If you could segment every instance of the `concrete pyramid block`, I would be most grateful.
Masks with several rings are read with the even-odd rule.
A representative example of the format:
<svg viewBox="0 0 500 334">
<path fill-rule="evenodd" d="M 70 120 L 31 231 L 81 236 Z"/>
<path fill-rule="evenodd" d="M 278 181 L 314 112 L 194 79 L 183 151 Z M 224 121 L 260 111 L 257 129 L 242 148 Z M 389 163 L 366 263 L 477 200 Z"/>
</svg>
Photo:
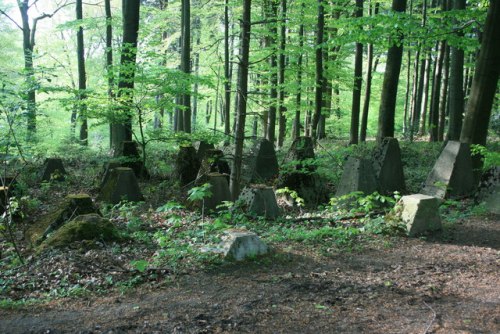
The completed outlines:
<svg viewBox="0 0 500 334">
<path fill-rule="evenodd" d="M 65 170 L 61 158 L 47 158 L 44 163 L 42 171 L 40 176 L 42 181 L 64 181 L 67 174 Z"/>
<path fill-rule="evenodd" d="M 446 198 L 470 195 L 475 188 L 470 148 L 468 144 L 455 141 L 449 141 L 439 156 L 432 170 L 427 178 L 421 193 L 443 199 Z"/>
<path fill-rule="evenodd" d="M 124 200 L 134 202 L 141 201 L 144 199 L 139 187 L 136 176 L 131 168 L 123 167 L 117 167 L 112 170 L 108 179 L 101 189 L 100 194 L 100 199 L 105 202 L 113 204 L 116 204 Z"/>
<path fill-rule="evenodd" d="M 182 186 L 186 185 L 196 180 L 197 175 L 200 167 L 200 162 L 198 159 L 196 150 L 193 146 L 189 145 L 190 146 L 181 146 L 175 162 L 175 172 L 179 179 Z"/>
<path fill-rule="evenodd" d="M 250 151 L 245 154 L 242 169 L 242 179 L 243 183 L 256 183 L 267 182 L 277 177 L 279 172 L 279 168 L 277 159 L 273 144 L 266 139 L 261 139 L 256 141 L 255 141 Z"/>
<path fill-rule="evenodd" d="M 225 174 L 230 175 L 230 168 L 228 162 L 225 160 L 223 152 L 221 150 L 211 149 L 206 150 L 206 151 L 197 175 L 197 183 L 205 183 L 207 178 L 208 174 L 213 173 Z"/>
<path fill-rule="evenodd" d="M 212 173 L 208 175 L 208 182 L 211 186 L 210 190 L 212 194 L 211 197 L 205 199 L 205 208 L 208 210 L 216 210 L 218 205 L 222 204 L 225 201 L 231 201 L 231 195 L 228 184 L 226 175 L 216 173 Z"/>
<path fill-rule="evenodd" d="M 345 164 L 342 176 L 336 192 L 336 198 L 353 192 L 362 192 L 366 195 L 370 194 L 378 190 L 378 186 L 372 164 L 370 160 L 353 157 L 349 157 Z"/>
<path fill-rule="evenodd" d="M 214 144 L 206 142 L 207 141 L 199 141 L 194 143 L 194 147 L 196 150 L 198 160 L 201 161 L 205 158 L 205 155 L 208 150 L 213 150 L 215 149 Z"/>
<path fill-rule="evenodd" d="M 311 137 L 299 137 L 294 140 L 286 156 L 285 161 L 287 163 L 294 161 L 298 161 L 308 159 L 314 159 L 315 157 L 314 148 L 314 144 Z"/>
<path fill-rule="evenodd" d="M 273 188 L 268 186 L 262 185 L 251 185 L 243 189 L 239 197 L 239 201 L 243 202 L 243 204 L 247 212 L 273 220 L 280 216 L 280 210 L 277 204 L 276 197 Z"/>
<path fill-rule="evenodd" d="M 249 231 L 232 229 L 225 231 L 225 235 L 223 238 L 222 247 L 224 256 L 228 260 L 240 261 L 257 256 L 267 254 L 269 250 L 268 246 L 261 241 L 255 233 Z"/>
<path fill-rule="evenodd" d="M 380 145 L 373 151 L 373 165 L 376 179 L 377 179 L 379 187 L 379 191 L 383 194 L 393 193 L 395 191 L 403 192 L 405 189 L 405 184 L 402 161 L 401 158 L 401 153 L 398 141 L 396 138 L 387 137 L 383 139 Z"/>
<path fill-rule="evenodd" d="M 411 236 L 416 236 L 426 232 L 436 231 L 442 228 L 440 215 L 439 214 L 439 203 L 437 198 L 421 194 L 415 194 L 413 195 L 403 196 L 400 201 L 403 207 L 401 216 L 403 221 L 406 226 L 408 235 Z"/>
</svg>

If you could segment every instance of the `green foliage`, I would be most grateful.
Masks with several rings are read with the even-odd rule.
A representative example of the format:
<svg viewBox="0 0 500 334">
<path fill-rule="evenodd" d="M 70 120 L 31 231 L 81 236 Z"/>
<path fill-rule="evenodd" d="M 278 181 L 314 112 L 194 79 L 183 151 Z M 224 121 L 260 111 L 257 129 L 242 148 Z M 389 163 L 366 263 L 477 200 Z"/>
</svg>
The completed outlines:
<svg viewBox="0 0 500 334">
<path fill-rule="evenodd" d="M 471 154 L 474 156 L 478 156 L 481 158 L 483 165 L 483 170 L 486 170 L 492 167 L 499 166 L 500 166 L 500 152 L 490 150 L 485 147 L 481 145 L 480 145 L 475 144 L 471 145 Z"/>
<path fill-rule="evenodd" d="M 289 196 L 294 200 L 295 205 L 296 205 L 300 208 L 304 207 L 304 199 L 300 197 L 296 191 L 294 190 L 292 190 L 287 187 L 283 188 L 281 188 L 276 190 L 276 194 L 281 194 Z"/>
<path fill-rule="evenodd" d="M 212 195 L 211 188 L 211 184 L 207 183 L 204 184 L 200 186 L 191 188 L 188 192 L 188 200 L 194 202 L 198 201 L 202 201 L 206 198 L 210 198 Z"/>
<path fill-rule="evenodd" d="M 353 192 L 342 196 L 331 198 L 328 209 L 332 211 L 339 212 L 346 214 L 359 215 L 359 214 L 370 215 L 376 213 L 380 214 L 389 211 L 396 203 L 400 197 L 399 193 L 395 192 L 392 196 L 385 196 L 375 192 L 369 195 L 365 195 L 361 192 Z"/>
</svg>

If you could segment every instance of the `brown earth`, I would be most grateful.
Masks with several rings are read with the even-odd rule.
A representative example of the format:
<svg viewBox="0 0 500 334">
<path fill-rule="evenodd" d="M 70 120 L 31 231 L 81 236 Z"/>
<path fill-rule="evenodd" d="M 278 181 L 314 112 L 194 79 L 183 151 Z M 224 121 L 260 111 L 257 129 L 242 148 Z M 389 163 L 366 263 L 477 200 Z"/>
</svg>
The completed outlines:
<svg viewBox="0 0 500 334">
<path fill-rule="evenodd" d="M 347 252 L 319 252 L 299 244 L 275 245 L 276 253 L 270 258 L 239 264 L 225 265 L 209 271 L 190 272 L 175 276 L 169 276 L 167 282 L 155 288 L 143 285 L 133 291 L 123 295 L 116 292 L 106 296 L 90 296 L 77 299 L 59 299 L 49 303 L 10 310 L 0 310 L 0 333 L 232 333 L 239 332 L 262 333 L 500 333 L 500 222 L 497 216 L 467 218 L 456 225 L 454 229 L 430 239 L 393 238 L 368 244 L 361 251 Z"/>
</svg>

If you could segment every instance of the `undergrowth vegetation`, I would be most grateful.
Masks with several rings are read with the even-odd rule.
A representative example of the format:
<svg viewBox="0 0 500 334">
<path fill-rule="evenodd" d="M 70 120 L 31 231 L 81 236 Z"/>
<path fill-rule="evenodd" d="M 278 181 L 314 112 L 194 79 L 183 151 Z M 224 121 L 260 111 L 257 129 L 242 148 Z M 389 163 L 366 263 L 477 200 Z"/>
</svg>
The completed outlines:
<svg viewBox="0 0 500 334">
<path fill-rule="evenodd" d="M 299 194 L 290 189 L 279 189 L 277 193 L 293 197 L 296 206 L 282 206 L 282 216 L 273 221 L 249 215 L 243 209 L 240 203 L 224 203 L 217 213 L 205 211 L 203 201 L 212 194 L 207 183 L 196 187 L 181 187 L 172 173 L 172 162 L 178 146 L 173 143 L 166 145 L 152 142 L 148 148 L 146 165 L 152 178 L 139 184 L 147 201 L 138 203 L 124 202 L 114 205 L 100 205 L 99 210 L 119 231 L 120 241 L 107 242 L 103 240 L 75 242 L 62 249 L 46 249 L 39 254 L 35 252 L 36 246 L 30 239 L 30 232 L 40 219 L 54 210 L 68 193 L 87 193 L 95 198 L 103 171 L 103 166 L 109 159 L 108 152 L 85 149 L 78 145 L 70 145 L 68 149 L 58 151 L 63 158 L 69 174 L 64 181 L 37 183 L 37 179 L 43 155 L 38 153 L 26 154 L 25 159 L 12 159 L 8 168 L 21 169 L 15 189 L 11 195 L 9 212 L 3 214 L 0 223 L 0 308 L 15 307 L 59 297 L 79 297 L 92 293 L 104 293 L 111 290 L 125 292 L 142 284 L 158 285 L 170 284 L 171 275 L 187 273 L 194 270 L 211 270 L 231 264 L 223 260 L 218 247 L 227 229 L 246 229 L 257 233 L 262 240 L 271 246 L 273 253 L 265 259 L 256 258 L 251 261 L 263 264 L 287 260 L 282 255 L 292 248 L 318 251 L 321 256 L 331 256 L 340 252 L 353 252 L 369 247 L 387 247 L 393 238 L 405 234 L 405 227 L 398 218 L 398 200 L 403 194 L 395 193 L 391 195 L 353 193 L 337 198 L 333 196 L 341 175 L 343 164 L 349 155 L 368 157 L 375 144 L 348 146 L 341 142 L 321 143 L 314 163 L 325 187 L 329 192 L 330 200 L 316 208 L 305 208 Z M 401 144 L 408 193 L 418 192 L 440 150 L 440 144 L 422 143 L 405 144 Z M 441 207 L 445 230 L 453 228 L 456 221 L 484 213 L 484 208 L 462 201 L 445 201 Z"/>
</svg>

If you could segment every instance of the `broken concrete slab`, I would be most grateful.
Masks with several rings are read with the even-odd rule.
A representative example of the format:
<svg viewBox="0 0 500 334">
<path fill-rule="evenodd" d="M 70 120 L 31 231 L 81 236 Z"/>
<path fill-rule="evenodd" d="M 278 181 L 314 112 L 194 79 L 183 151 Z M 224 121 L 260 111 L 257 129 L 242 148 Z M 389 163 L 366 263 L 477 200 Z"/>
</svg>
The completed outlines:
<svg viewBox="0 0 500 334">
<path fill-rule="evenodd" d="M 470 148 L 468 144 L 455 141 L 449 141 L 439 156 L 432 170 L 429 174 L 421 193 L 443 199 L 447 198 L 471 195 L 475 188 Z"/>
<path fill-rule="evenodd" d="M 439 230 L 442 228 L 440 215 L 439 214 L 439 203 L 438 198 L 422 194 L 416 194 L 412 195 L 404 196 L 399 200 L 402 206 L 401 218 L 406 226 L 408 235 L 411 236 L 417 236 L 427 232 L 431 232 Z"/>
<path fill-rule="evenodd" d="M 363 192 L 366 196 L 378 190 L 378 185 L 373 168 L 373 166 L 370 160 L 350 156 L 344 166 L 343 173 L 336 191 L 336 198 L 354 192 Z"/>
<path fill-rule="evenodd" d="M 239 196 L 238 200 L 242 202 L 244 208 L 248 213 L 264 217 L 267 219 L 273 220 L 279 217 L 280 213 L 280 210 L 277 204 L 276 197 L 273 188 L 269 186 L 263 185 L 249 185 L 243 189 Z"/>
<path fill-rule="evenodd" d="M 401 192 L 405 192 L 405 184 L 402 160 L 401 157 L 401 153 L 398 141 L 396 138 L 386 137 L 374 151 L 372 157 L 375 176 L 378 182 L 379 190 L 381 194 L 390 194 L 396 191 Z"/>
<path fill-rule="evenodd" d="M 239 261 L 267 254 L 269 250 L 268 246 L 260 240 L 258 236 L 254 233 L 246 230 L 232 229 L 226 231 L 221 245 L 225 259 L 230 260 Z"/>
<path fill-rule="evenodd" d="M 123 167 L 117 167 L 112 170 L 108 179 L 101 189 L 99 199 L 107 203 L 117 204 L 121 201 L 125 201 L 136 202 L 141 201 L 144 199 L 139 187 L 136 176 L 131 168 Z"/>
</svg>

